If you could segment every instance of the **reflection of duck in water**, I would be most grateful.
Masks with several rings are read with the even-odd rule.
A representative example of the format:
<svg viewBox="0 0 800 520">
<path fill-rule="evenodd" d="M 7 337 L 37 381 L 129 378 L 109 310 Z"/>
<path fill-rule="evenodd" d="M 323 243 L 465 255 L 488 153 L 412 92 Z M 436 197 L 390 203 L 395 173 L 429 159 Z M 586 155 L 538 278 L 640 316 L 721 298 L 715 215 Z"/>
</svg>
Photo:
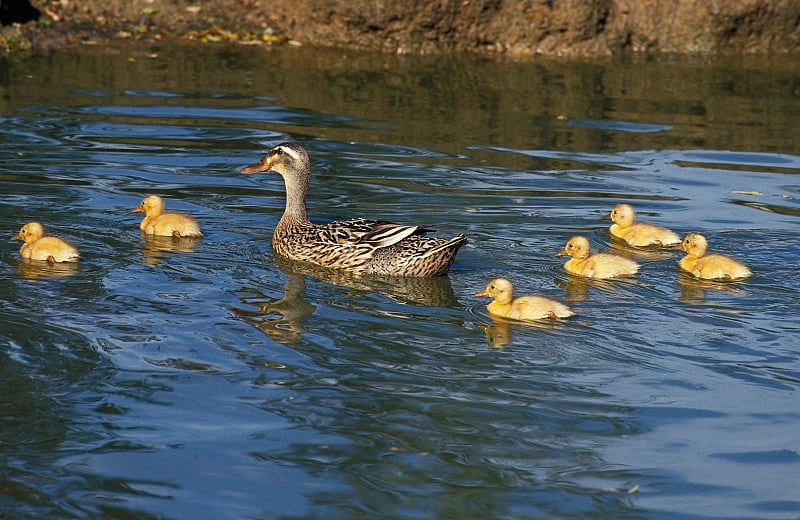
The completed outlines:
<svg viewBox="0 0 800 520">
<path fill-rule="evenodd" d="M 147 236 L 173 237 L 177 238 L 188 237 L 198 237 L 202 236 L 198 223 L 193 217 L 179 213 L 164 213 L 164 201 L 159 196 L 151 195 L 143 199 L 138 207 L 132 211 L 146 214 L 139 227 L 141 231 Z"/>
<path fill-rule="evenodd" d="M 67 262 L 78 262 L 80 258 L 79 252 L 74 246 L 63 240 L 54 236 L 44 236 L 44 228 L 39 222 L 29 222 L 21 227 L 20 231 L 15 235 L 11 237 L 11 240 L 20 240 L 24 242 L 19 251 L 22 259 L 37 261 L 45 261 L 51 264 Z"/>
<path fill-rule="evenodd" d="M 275 263 L 282 271 L 288 274 L 301 274 L 326 283 L 358 290 L 386 295 L 400 302 L 435 307 L 453 308 L 458 306 L 458 302 L 454 293 L 448 276 L 424 277 L 367 275 L 359 275 L 340 270 L 321 267 L 305 262 L 300 262 L 286 259 L 279 256 L 274 256 Z"/>
<path fill-rule="evenodd" d="M 608 216 L 613 222 L 609 229 L 610 234 L 621 239 L 635 247 L 657 246 L 659 247 L 672 246 L 680 243 L 680 237 L 671 230 L 655 225 L 644 223 L 635 223 L 635 212 L 632 206 L 625 204 L 617 204 L 611 211 Z"/>
<path fill-rule="evenodd" d="M 696 277 L 709 280 L 733 280 L 746 278 L 752 275 L 750 269 L 740 262 L 729 257 L 717 254 L 705 255 L 708 245 L 705 236 L 695 233 L 686 235 L 680 247 L 688 254 L 678 261 L 679 268 Z"/>
<path fill-rule="evenodd" d="M 185 253 L 193 252 L 200 240 L 200 237 L 191 237 L 179 238 L 171 236 L 146 236 L 141 245 L 141 251 L 143 258 L 143 263 L 153 265 L 157 265 L 168 252 Z"/>
<path fill-rule="evenodd" d="M 640 267 L 636 262 L 620 256 L 606 253 L 597 253 L 590 256 L 590 244 L 587 238 L 583 236 L 575 236 L 570 239 L 562 250 L 556 253 L 556 257 L 569 256 L 573 257 L 562 266 L 568 273 L 591 278 L 601 279 L 636 274 Z"/>
<path fill-rule="evenodd" d="M 242 298 L 242 303 L 258 307 L 258 311 L 251 311 L 240 309 L 234 309 L 234 313 L 240 317 L 247 318 L 248 323 L 261 330 L 274 340 L 284 344 L 294 344 L 298 342 L 305 330 L 301 323 L 317 309 L 302 298 L 305 287 L 305 279 L 303 275 L 289 274 L 284 289 L 284 298 L 265 300 L 267 296 L 254 289 L 243 289 L 247 296 Z M 280 316 L 274 319 L 270 316 L 274 315 Z"/>
<path fill-rule="evenodd" d="M 511 323 L 503 320 L 494 320 L 490 325 L 482 326 L 486 336 L 487 342 L 490 348 L 500 348 L 511 342 L 512 336 Z"/>
<path fill-rule="evenodd" d="M 38 261 L 34 261 L 22 258 L 17 266 L 17 273 L 21 276 L 28 279 L 45 278 L 58 278 L 70 276 L 77 274 L 80 270 L 80 263 L 76 262 L 64 262 L 54 263 Z"/>
<path fill-rule="evenodd" d="M 679 300 L 685 303 L 704 303 L 708 291 L 712 291 L 722 293 L 735 294 L 743 292 L 737 284 L 732 284 L 724 280 L 710 280 L 695 277 L 689 273 L 681 271 L 678 276 L 678 282 L 680 286 L 680 293 Z"/>
<path fill-rule="evenodd" d="M 562 303 L 545 297 L 537 296 L 523 296 L 513 299 L 513 287 L 511 282 L 504 278 L 497 278 L 490 281 L 485 289 L 476 293 L 476 297 L 487 296 L 493 298 L 492 302 L 487 305 L 488 312 L 494 317 L 498 317 L 524 321 L 534 320 L 564 318 L 573 316 L 574 312 L 568 307 Z"/>
<path fill-rule="evenodd" d="M 275 254 L 290 259 L 360 274 L 427 277 L 443 275 L 448 272 L 458 250 L 467 240 L 463 233 L 447 239 L 425 236 L 428 230 L 416 225 L 402 225 L 359 218 L 323 224 L 313 224 L 308 220 L 305 201 L 311 176 L 310 162 L 306 151 L 297 143 L 284 143 L 274 147 L 257 163 L 242 169 L 240 173 L 249 174 L 265 171 L 275 171 L 283 177 L 286 191 L 286 205 L 284 213 L 273 234 L 272 249 Z"/>
</svg>

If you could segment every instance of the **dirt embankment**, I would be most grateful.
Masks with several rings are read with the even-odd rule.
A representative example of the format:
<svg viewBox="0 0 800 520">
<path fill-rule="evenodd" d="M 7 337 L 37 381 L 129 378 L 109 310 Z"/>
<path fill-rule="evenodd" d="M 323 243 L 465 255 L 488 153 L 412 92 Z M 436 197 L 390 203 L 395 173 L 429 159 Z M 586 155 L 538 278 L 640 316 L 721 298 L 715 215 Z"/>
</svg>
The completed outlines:
<svg viewBox="0 0 800 520">
<path fill-rule="evenodd" d="M 384 0 L 0 0 L 0 22 L 4 23 L 0 44 L 6 47 L 43 47 L 75 43 L 91 43 L 106 39 L 161 40 L 174 37 L 202 40 L 228 40 L 251 44 L 279 44 L 288 42 L 312 45 L 377 50 L 395 53 L 436 53 L 458 51 L 525 57 L 538 54 L 559 55 L 592 55 L 631 52 L 704 53 L 792 53 L 800 51 L 800 0 L 514 0 L 411 0 L 403 2 Z"/>
</svg>

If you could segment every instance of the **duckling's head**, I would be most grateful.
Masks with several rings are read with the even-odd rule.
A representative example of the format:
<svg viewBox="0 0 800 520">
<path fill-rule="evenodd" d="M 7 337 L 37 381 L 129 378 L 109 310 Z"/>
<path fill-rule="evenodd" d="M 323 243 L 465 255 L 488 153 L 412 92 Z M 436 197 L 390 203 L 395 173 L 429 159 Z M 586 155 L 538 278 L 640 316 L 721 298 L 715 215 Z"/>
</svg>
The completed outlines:
<svg viewBox="0 0 800 520">
<path fill-rule="evenodd" d="M 251 174 L 260 172 L 273 171 L 277 172 L 285 178 L 291 178 L 301 176 L 309 177 L 310 173 L 310 163 L 308 155 L 304 148 L 296 143 L 290 143 L 286 142 L 278 145 L 274 147 L 257 163 L 246 167 L 241 170 L 241 174 Z"/>
<path fill-rule="evenodd" d="M 564 248 L 560 252 L 556 253 L 556 257 L 570 256 L 574 258 L 581 259 L 587 258 L 590 253 L 590 244 L 587 238 L 583 236 L 575 236 L 568 240 Z"/>
<path fill-rule="evenodd" d="M 18 234 L 11 237 L 11 240 L 21 240 L 27 243 L 33 242 L 43 237 L 44 235 L 44 228 L 39 222 L 29 222 L 22 226 Z"/>
<path fill-rule="evenodd" d="M 681 247 L 688 255 L 696 257 L 701 257 L 705 254 L 708 245 L 707 240 L 703 235 L 696 233 L 691 233 L 686 236 L 681 244 Z"/>
<path fill-rule="evenodd" d="M 635 212 L 632 206 L 623 203 L 615 205 L 610 214 L 610 218 L 612 221 L 620 226 L 625 227 L 632 225 L 635 219 Z"/>
<path fill-rule="evenodd" d="M 145 213 L 146 217 L 154 217 L 162 214 L 164 210 L 164 203 L 161 197 L 154 195 L 150 195 L 142 200 L 139 206 L 132 211 L 135 212 Z"/>
<path fill-rule="evenodd" d="M 492 280 L 491 280 L 484 290 L 478 292 L 474 296 L 487 296 L 492 298 L 499 303 L 504 304 L 512 302 L 513 287 L 510 281 L 504 278 L 497 278 Z"/>
</svg>

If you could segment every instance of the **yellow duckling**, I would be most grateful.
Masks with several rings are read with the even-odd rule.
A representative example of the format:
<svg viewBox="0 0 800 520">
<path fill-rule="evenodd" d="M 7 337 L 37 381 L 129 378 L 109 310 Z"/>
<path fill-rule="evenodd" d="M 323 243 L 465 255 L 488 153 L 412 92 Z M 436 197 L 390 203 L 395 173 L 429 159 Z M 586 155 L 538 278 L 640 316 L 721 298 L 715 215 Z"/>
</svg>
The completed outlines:
<svg viewBox="0 0 800 520">
<path fill-rule="evenodd" d="M 164 203 L 161 197 L 152 195 L 144 198 L 138 207 L 133 212 L 145 213 L 145 217 L 140 224 L 140 230 L 146 235 L 182 237 L 198 237 L 202 236 L 199 226 L 196 220 L 190 216 L 178 213 L 164 213 Z"/>
<path fill-rule="evenodd" d="M 686 235 L 680 247 L 688 254 L 678 262 L 679 268 L 699 278 L 713 280 L 730 280 L 746 278 L 752 275 L 751 270 L 740 262 L 729 257 L 716 254 L 706 255 L 707 245 L 707 240 L 702 234 L 693 233 Z"/>
<path fill-rule="evenodd" d="M 564 269 L 569 273 L 586 277 L 601 279 L 636 274 L 640 267 L 636 262 L 620 256 L 604 253 L 590 254 L 590 244 L 587 238 L 583 236 L 576 236 L 571 238 L 560 252 L 556 253 L 556 257 L 569 256 L 573 257 L 564 264 Z"/>
<path fill-rule="evenodd" d="M 634 223 L 635 219 L 635 212 L 632 206 L 625 204 L 617 204 L 610 213 L 609 217 L 614 223 L 610 226 L 609 231 L 612 235 L 625 241 L 630 245 L 636 247 L 642 247 L 654 245 L 659 247 L 676 245 L 680 243 L 680 238 L 677 234 L 670 230 L 659 226 L 645 223 Z"/>
<path fill-rule="evenodd" d="M 513 287 L 511 282 L 504 278 L 497 278 L 490 281 L 485 289 L 476 293 L 475 297 L 487 296 L 495 299 L 487 305 L 488 312 L 494 316 L 518 320 L 533 320 L 563 318 L 573 316 L 574 312 L 567 306 L 557 301 L 538 296 L 524 296 L 513 299 Z"/>
<path fill-rule="evenodd" d="M 45 261 L 50 263 L 67 262 L 77 262 L 80 258 L 79 252 L 74 246 L 59 238 L 52 236 L 44 236 L 44 228 L 39 222 L 29 222 L 21 227 L 17 235 L 11 237 L 11 240 L 21 240 L 24 242 L 20 249 L 20 256 L 25 259 Z"/>
</svg>

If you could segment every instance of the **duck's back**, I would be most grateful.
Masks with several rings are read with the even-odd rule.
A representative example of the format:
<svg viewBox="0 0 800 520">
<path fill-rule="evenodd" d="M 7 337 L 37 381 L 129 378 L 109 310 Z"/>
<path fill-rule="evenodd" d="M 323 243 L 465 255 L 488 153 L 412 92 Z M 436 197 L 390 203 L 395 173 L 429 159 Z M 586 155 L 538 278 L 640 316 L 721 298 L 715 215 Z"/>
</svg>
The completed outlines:
<svg viewBox="0 0 800 520">
<path fill-rule="evenodd" d="M 418 235 L 413 235 L 392 246 L 376 249 L 373 254 L 369 267 L 369 273 L 397 276 L 414 276 L 423 277 L 438 276 L 446 274 L 451 266 L 459 249 L 467 242 L 466 236 L 460 234 L 448 239 Z"/>
<path fill-rule="evenodd" d="M 21 248 L 20 253 L 23 258 L 27 258 L 33 260 L 47 261 L 52 258 L 56 262 L 74 262 L 79 260 L 80 256 L 78 250 L 73 246 L 67 242 L 57 237 L 49 236 L 45 236 L 31 243 L 25 244 Z"/>
<path fill-rule="evenodd" d="M 272 239 L 273 253 L 292 260 L 303 261 L 334 269 L 342 269 L 359 274 L 376 274 L 396 276 L 418 276 L 423 277 L 443 275 L 448 271 L 458 250 L 468 240 L 462 235 L 447 239 L 424 236 L 425 230 L 415 226 L 407 226 L 358 218 L 325 224 L 297 223 L 283 221 L 277 226 Z"/>
</svg>

